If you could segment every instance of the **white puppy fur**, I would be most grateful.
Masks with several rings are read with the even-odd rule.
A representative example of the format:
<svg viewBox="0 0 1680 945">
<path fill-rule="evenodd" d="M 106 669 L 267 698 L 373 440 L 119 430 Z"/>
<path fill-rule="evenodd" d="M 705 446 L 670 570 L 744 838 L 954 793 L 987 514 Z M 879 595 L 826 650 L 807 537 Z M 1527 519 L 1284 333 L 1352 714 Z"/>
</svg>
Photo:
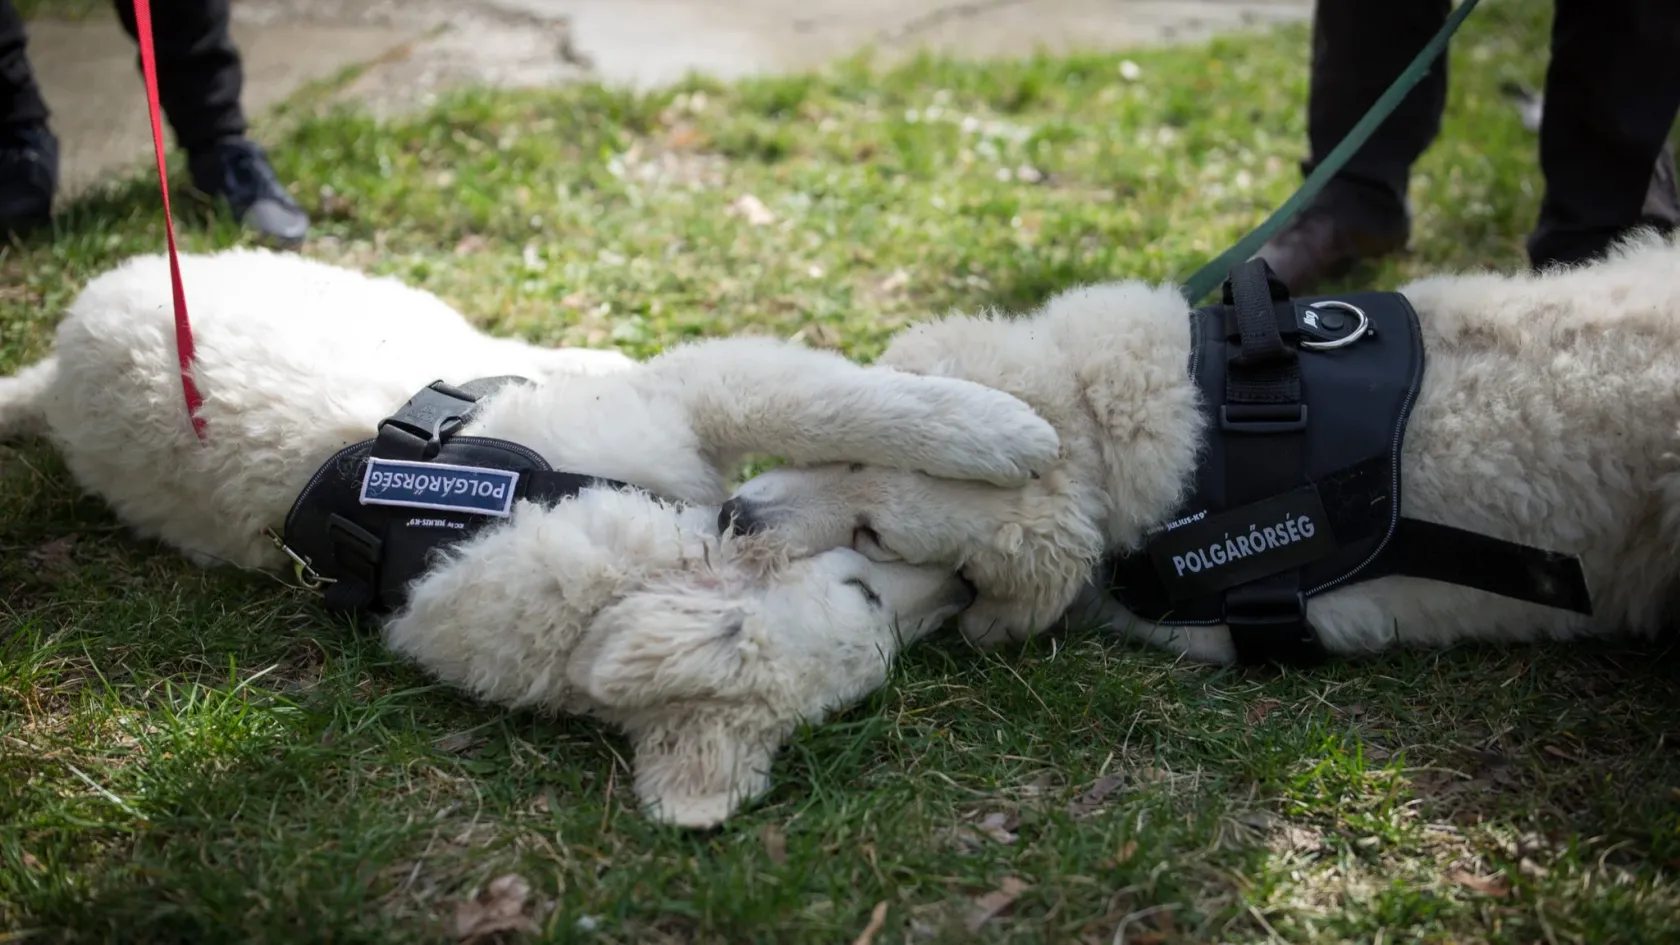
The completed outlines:
<svg viewBox="0 0 1680 945">
<path fill-rule="evenodd" d="M 1519 275 L 1459 274 L 1422 279 L 1402 287 L 1420 316 L 1428 361 L 1402 451 L 1403 515 L 1580 556 L 1594 600 L 1592 618 L 1444 583 L 1397 576 L 1349 586 L 1310 599 L 1307 615 L 1332 654 L 1373 653 L 1394 644 L 1436 647 L 1468 639 L 1525 640 L 1659 630 L 1676 589 L 1680 524 L 1676 421 L 1680 416 L 1680 238 L 1631 237 L 1598 265 Z M 1190 340 L 1186 305 L 1174 286 L 1124 282 L 1066 291 L 1026 318 L 951 316 L 900 333 L 879 361 L 906 371 L 972 379 L 1018 394 L 1058 428 L 1063 448 L 1058 466 L 1021 488 L 1002 488 L 870 466 L 778 468 L 744 484 L 728 505 L 744 528 L 764 529 L 803 553 L 852 543 L 875 558 L 962 567 L 982 596 L 959 620 L 965 635 L 982 644 L 1027 637 L 1052 625 L 1071 606 L 1121 632 L 1207 662 L 1230 662 L 1236 657 L 1226 627 L 1166 628 L 1140 621 L 1088 580 L 1106 553 L 1141 547 L 1147 529 L 1166 520 L 1186 493 L 1205 432 L 1186 362 Z"/>
<path fill-rule="evenodd" d="M 80 486 L 102 497 L 125 523 L 201 562 L 280 570 L 288 561 L 263 533 L 281 527 L 295 496 L 331 453 L 374 434 L 376 424 L 433 379 L 459 384 L 481 376 L 520 374 L 539 382 L 494 393 L 462 432 L 522 442 L 558 468 L 628 482 L 647 492 L 592 488 L 551 507 L 521 501 L 510 518 L 458 544 L 411 586 L 411 601 L 384 626 L 387 643 L 448 682 L 503 705 L 593 714 L 627 730 L 635 746 L 637 792 L 656 818 L 687 825 L 711 825 L 766 788 L 770 757 L 786 733 L 880 686 L 902 641 L 927 633 L 974 597 L 950 568 L 874 563 L 849 549 L 791 562 L 769 541 L 719 538 L 716 506 L 728 493 L 726 474 L 746 452 L 772 452 L 805 462 L 860 461 L 1017 486 L 1056 458 L 1056 432 L 1018 399 L 979 384 L 856 365 L 839 356 L 764 339 L 715 340 L 679 347 L 640 365 L 605 351 L 551 350 L 483 334 L 434 296 L 401 284 L 291 255 L 245 250 L 183 258 L 207 440 L 195 437 L 184 406 L 173 336 L 167 264 L 161 256 L 138 257 L 92 280 L 68 310 L 49 358 L 0 383 L 0 436 L 46 433 Z"/>
</svg>

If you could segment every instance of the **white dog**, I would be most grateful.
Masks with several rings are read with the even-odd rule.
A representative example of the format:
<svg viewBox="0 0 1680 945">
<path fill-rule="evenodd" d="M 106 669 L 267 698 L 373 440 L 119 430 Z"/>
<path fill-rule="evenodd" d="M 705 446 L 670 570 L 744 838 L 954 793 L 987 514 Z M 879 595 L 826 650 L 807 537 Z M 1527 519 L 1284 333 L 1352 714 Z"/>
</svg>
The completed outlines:
<svg viewBox="0 0 1680 945">
<path fill-rule="evenodd" d="M 1626 241 L 1604 263 L 1536 275 L 1442 274 L 1401 288 L 1418 313 L 1428 363 L 1400 454 L 1403 516 L 1578 557 L 1591 598 L 1593 616 L 1418 577 L 1390 576 L 1335 588 L 1307 600 L 1307 617 L 1330 654 L 1370 653 L 1394 644 L 1440 646 L 1467 639 L 1523 640 L 1659 630 L 1680 578 L 1680 495 L 1675 432 L 1680 413 L 1680 243 L 1646 235 Z M 1187 495 L 1209 428 L 1186 363 L 1191 344 L 1188 307 L 1174 286 L 1123 282 L 1066 291 L 1025 319 L 954 316 L 910 327 L 893 341 L 879 362 L 912 372 L 972 379 L 1017 394 L 1057 427 L 1064 451 L 1056 468 L 1021 487 L 997 487 L 860 464 L 774 469 L 744 485 L 724 508 L 743 528 L 775 534 L 799 550 L 854 545 L 874 558 L 963 567 L 981 596 L 960 618 L 964 633 L 980 644 L 1022 638 L 1047 628 L 1076 602 L 1119 631 L 1207 662 L 1231 662 L 1236 654 L 1227 626 L 1167 627 L 1137 619 L 1091 579 L 1105 555 L 1139 549 Z"/>
<path fill-rule="evenodd" d="M 202 394 L 206 441 L 196 438 L 183 403 L 170 312 L 170 277 L 163 257 L 138 257 L 91 281 L 68 311 L 49 358 L 0 383 L 0 437 L 43 432 L 61 452 L 72 475 L 142 535 L 155 536 L 198 562 L 280 571 L 289 562 L 270 538 L 314 473 L 337 449 L 373 436 L 376 424 L 428 383 L 519 373 L 537 382 L 492 393 L 461 432 L 522 443 L 559 469 L 636 485 L 647 491 L 594 487 L 551 506 L 521 500 L 508 518 L 455 544 L 411 585 L 408 603 L 386 623 L 386 641 L 444 679 L 500 704 L 592 714 L 627 729 L 635 746 L 638 794 L 658 818 L 687 825 L 712 825 L 767 786 L 769 759 L 787 732 L 881 685 L 901 641 L 925 634 L 974 598 L 950 568 L 879 565 L 848 549 L 791 562 L 765 541 L 719 539 L 716 506 L 727 494 L 726 473 L 746 452 L 772 452 L 805 462 L 858 461 L 1015 485 L 1055 460 L 1056 432 L 1018 399 L 974 383 L 857 366 L 838 356 L 759 338 L 685 345 L 638 366 L 614 353 L 543 348 L 483 335 L 434 295 L 288 254 L 235 251 L 181 260 L 196 336 L 195 382 Z"/>
</svg>

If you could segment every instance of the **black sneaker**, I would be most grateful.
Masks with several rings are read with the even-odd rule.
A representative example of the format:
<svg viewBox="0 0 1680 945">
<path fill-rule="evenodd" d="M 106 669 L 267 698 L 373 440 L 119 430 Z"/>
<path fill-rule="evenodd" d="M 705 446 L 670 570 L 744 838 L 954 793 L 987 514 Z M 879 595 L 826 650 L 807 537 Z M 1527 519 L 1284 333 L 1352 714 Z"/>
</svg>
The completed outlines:
<svg viewBox="0 0 1680 945">
<path fill-rule="evenodd" d="M 29 123 L 0 128 L 0 237 L 9 239 L 49 222 L 59 174 L 59 153 L 57 140 L 44 123 Z"/>
<path fill-rule="evenodd" d="M 308 230 L 309 218 L 280 183 L 262 148 L 244 137 L 221 141 L 202 152 L 189 154 L 189 169 L 194 187 L 209 198 L 225 198 L 236 219 L 268 240 L 288 247 L 300 244 Z"/>
</svg>

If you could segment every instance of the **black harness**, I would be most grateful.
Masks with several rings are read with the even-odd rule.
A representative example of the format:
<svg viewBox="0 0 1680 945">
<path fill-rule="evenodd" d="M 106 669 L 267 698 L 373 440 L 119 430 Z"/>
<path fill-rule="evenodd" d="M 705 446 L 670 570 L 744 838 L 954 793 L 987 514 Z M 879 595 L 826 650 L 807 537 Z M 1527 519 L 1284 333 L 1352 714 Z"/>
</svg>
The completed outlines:
<svg viewBox="0 0 1680 945">
<path fill-rule="evenodd" d="M 1265 262 L 1253 259 L 1232 269 L 1219 304 L 1193 311 L 1190 373 L 1201 391 L 1210 431 L 1191 497 L 1134 552 L 1111 561 L 1109 591 L 1142 620 L 1165 625 L 1228 625 L 1240 662 L 1312 664 L 1326 655 L 1305 614 L 1307 598 L 1341 586 L 1398 574 L 1433 579 L 1590 615 L 1592 605 L 1579 559 L 1401 516 L 1401 442 L 1424 372 L 1424 349 L 1416 313 L 1401 293 L 1358 293 L 1339 298 L 1293 300 Z"/>
<path fill-rule="evenodd" d="M 322 585 L 329 609 L 383 612 L 398 608 L 406 599 L 408 584 L 433 564 L 433 553 L 468 537 L 487 524 L 506 518 L 520 498 L 555 503 L 591 486 L 625 487 L 623 483 L 552 469 L 542 457 L 527 447 L 501 439 L 455 435 L 474 416 L 480 400 L 509 383 L 529 384 L 523 377 L 481 378 L 456 387 L 439 380 L 416 393 L 399 411 L 379 423 L 376 436 L 339 450 L 321 466 L 297 498 L 286 519 L 281 545 L 307 583 Z"/>
</svg>

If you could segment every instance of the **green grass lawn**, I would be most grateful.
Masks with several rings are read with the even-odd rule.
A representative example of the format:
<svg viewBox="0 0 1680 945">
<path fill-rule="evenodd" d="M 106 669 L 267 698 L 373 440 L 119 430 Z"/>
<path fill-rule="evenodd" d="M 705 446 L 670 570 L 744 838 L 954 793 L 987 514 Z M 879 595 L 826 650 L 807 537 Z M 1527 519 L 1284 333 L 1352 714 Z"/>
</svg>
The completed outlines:
<svg viewBox="0 0 1680 945">
<path fill-rule="evenodd" d="M 910 651 L 892 683 L 862 706 L 796 738 L 779 758 L 770 795 L 717 832 L 689 833 L 652 826 L 634 811 L 623 740 L 595 723 L 500 712 L 447 691 L 275 578 L 199 571 L 126 533 L 41 444 L 0 445 L 0 941 L 296 942 L 451 941 L 496 877 L 523 876 L 530 938 L 569 942 L 1680 941 L 1680 660 L 1647 650 L 1572 645 L 1416 653 L 1298 673 L 1204 669 L 1081 631 L 986 655 L 948 634 Z M 466 94 L 393 125 L 299 99 L 267 126 L 277 165 L 318 220 L 308 254 L 401 277 L 436 291 L 490 329 L 550 343 L 610 345 L 644 356 L 685 338 L 743 332 L 794 336 L 868 359 L 899 326 L 956 307 L 1023 307 L 1085 280 L 1182 277 L 1244 233 L 1298 184 L 1309 33 L 1296 27 L 1196 47 L 976 65 L 929 58 L 884 71 L 859 60 L 820 75 L 725 85 L 699 81 L 643 97 L 586 87 L 541 94 Z M 1444 267 L 1517 267 L 1541 191 L 1535 141 L 1497 91 L 1502 80 L 1540 82 L 1550 4 L 1508 0 L 1479 8 L 1453 49 L 1453 97 L 1442 138 L 1417 168 L 1414 251 L 1345 281 L 1379 288 Z M 157 196 L 144 173 L 65 210 L 57 236 L 0 251 L 0 370 L 43 355 L 60 310 L 93 273 L 164 244 Z M 236 232 L 199 212 L 184 223 L 187 249 L 232 246 Z"/>
</svg>

